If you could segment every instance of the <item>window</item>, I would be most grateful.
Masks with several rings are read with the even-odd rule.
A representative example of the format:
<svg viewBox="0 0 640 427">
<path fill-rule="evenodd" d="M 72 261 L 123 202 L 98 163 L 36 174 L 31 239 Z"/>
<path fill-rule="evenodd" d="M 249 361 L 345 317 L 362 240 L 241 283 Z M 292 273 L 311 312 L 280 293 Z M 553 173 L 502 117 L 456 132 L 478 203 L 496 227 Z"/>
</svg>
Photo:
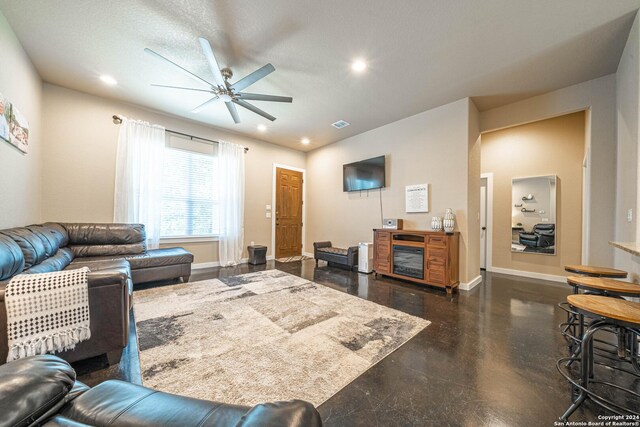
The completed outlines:
<svg viewBox="0 0 640 427">
<path fill-rule="evenodd" d="M 163 190 L 161 220 L 161 237 L 197 237 L 218 235 L 219 229 L 217 187 L 215 182 L 216 157 L 211 155 L 182 149 L 172 148 L 168 146 L 165 150 L 165 159 L 163 181 Z"/>
</svg>

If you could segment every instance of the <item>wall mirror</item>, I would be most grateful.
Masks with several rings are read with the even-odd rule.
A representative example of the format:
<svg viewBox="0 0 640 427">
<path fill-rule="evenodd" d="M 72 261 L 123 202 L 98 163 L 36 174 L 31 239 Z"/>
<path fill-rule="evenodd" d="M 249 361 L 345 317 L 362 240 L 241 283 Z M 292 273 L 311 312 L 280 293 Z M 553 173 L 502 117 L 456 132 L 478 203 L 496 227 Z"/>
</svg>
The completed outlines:
<svg viewBox="0 0 640 427">
<path fill-rule="evenodd" d="M 555 175 L 545 176 L 516 178 L 512 179 L 512 252 L 532 253 L 537 254 L 556 255 L 556 190 L 557 180 Z"/>
</svg>

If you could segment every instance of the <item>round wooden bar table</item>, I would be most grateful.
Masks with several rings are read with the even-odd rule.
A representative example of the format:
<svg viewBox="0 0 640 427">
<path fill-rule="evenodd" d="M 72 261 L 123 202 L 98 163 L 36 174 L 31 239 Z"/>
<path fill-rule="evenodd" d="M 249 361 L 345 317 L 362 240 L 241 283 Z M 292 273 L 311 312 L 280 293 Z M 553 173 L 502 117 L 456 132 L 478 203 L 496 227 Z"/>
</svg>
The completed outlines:
<svg viewBox="0 0 640 427">
<path fill-rule="evenodd" d="M 587 291 L 592 293 L 610 296 L 623 296 L 640 297 L 640 284 L 631 283 L 602 277 L 582 276 L 569 276 L 567 279 L 567 283 L 574 288 L 574 293 L 577 294 L 579 290 Z"/>
<path fill-rule="evenodd" d="M 564 421 L 587 399 L 619 415 L 640 415 L 635 407 L 628 407 L 621 403 L 612 401 L 608 398 L 594 392 L 592 385 L 597 384 L 614 388 L 617 394 L 621 391 L 627 393 L 630 399 L 620 399 L 628 404 L 628 402 L 637 402 L 640 397 L 640 393 L 633 389 L 628 389 L 612 382 L 595 378 L 593 368 L 593 346 L 594 334 L 598 331 L 605 328 L 620 328 L 633 337 L 634 349 L 631 353 L 632 363 L 637 362 L 637 341 L 640 336 L 640 303 L 617 298 L 595 295 L 574 294 L 567 297 L 568 304 L 582 316 L 593 319 L 582 337 L 580 357 L 576 354 L 558 361 L 557 366 L 560 373 L 573 385 L 572 398 L 572 403 L 560 418 Z M 570 361 L 580 361 L 580 379 L 573 379 L 567 367 Z M 640 374 L 620 369 L 613 366 L 605 365 L 619 370 L 640 379 Z M 618 376 L 612 376 L 613 380 L 618 380 Z"/>
<path fill-rule="evenodd" d="M 565 271 L 581 275 L 594 277 L 617 278 L 626 278 L 628 275 L 628 273 L 624 271 L 611 268 L 583 265 L 565 265 Z"/>
</svg>

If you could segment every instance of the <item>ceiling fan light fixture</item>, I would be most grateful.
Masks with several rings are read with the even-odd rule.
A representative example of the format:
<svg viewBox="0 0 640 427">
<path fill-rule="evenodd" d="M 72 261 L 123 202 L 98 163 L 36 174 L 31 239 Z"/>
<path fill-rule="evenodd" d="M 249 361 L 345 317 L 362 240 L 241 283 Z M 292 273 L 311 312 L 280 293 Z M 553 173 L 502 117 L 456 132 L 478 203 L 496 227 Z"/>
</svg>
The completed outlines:
<svg viewBox="0 0 640 427">
<path fill-rule="evenodd" d="M 228 68 L 221 69 L 209 42 L 204 38 L 200 37 L 198 39 L 214 79 L 214 84 L 208 81 L 167 58 L 148 48 L 144 48 L 144 52 L 174 67 L 191 78 L 207 85 L 209 89 L 186 88 L 178 86 L 156 85 L 160 87 L 207 92 L 215 96 L 191 111 L 197 113 L 210 104 L 223 101 L 235 124 L 240 123 L 240 118 L 237 111 L 236 104 L 270 121 L 275 121 L 275 117 L 246 101 L 249 100 L 279 102 L 290 103 L 294 100 L 290 97 L 240 92 L 275 71 L 275 67 L 269 63 L 232 84 L 228 80 L 233 76 L 233 72 Z"/>
</svg>

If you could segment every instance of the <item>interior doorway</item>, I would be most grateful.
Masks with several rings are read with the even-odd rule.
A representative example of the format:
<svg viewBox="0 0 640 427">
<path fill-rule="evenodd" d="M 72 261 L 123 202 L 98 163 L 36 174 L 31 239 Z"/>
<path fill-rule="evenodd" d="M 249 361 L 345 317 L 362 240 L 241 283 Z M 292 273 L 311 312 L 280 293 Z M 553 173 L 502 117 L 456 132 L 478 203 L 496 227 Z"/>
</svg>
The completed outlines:
<svg viewBox="0 0 640 427">
<path fill-rule="evenodd" d="M 480 197 L 480 270 L 486 270 L 487 266 L 487 261 L 486 257 L 487 249 L 487 211 L 486 213 L 487 205 L 487 178 L 481 178 Z"/>
<path fill-rule="evenodd" d="M 479 214 L 480 230 L 480 270 L 492 271 L 493 263 L 492 259 L 493 247 L 493 173 L 481 173 L 480 201 L 480 210 Z"/>
<path fill-rule="evenodd" d="M 275 259 L 302 255 L 303 243 L 303 200 L 304 172 L 303 170 L 276 165 L 274 177 L 275 188 L 274 195 L 275 199 L 274 224 L 274 235 Z"/>
</svg>

